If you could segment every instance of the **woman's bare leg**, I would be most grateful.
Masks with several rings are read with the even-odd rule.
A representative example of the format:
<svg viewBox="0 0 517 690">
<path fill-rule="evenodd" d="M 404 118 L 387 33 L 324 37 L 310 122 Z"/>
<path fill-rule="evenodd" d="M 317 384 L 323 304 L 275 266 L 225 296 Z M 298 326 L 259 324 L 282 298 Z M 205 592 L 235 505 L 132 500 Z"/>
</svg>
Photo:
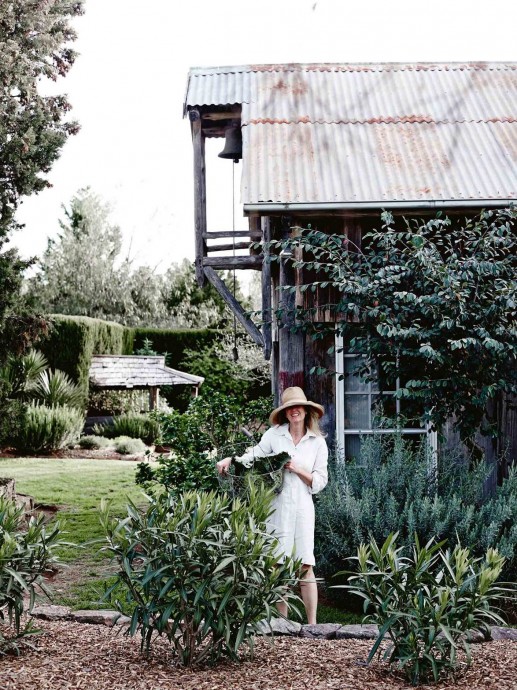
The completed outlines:
<svg viewBox="0 0 517 690">
<path fill-rule="evenodd" d="M 318 601 L 318 594 L 317 585 L 312 566 L 306 565 L 302 565 L 302 576 L 300 580 L 300 587 L 301 595 L 306 611 L 308 624 L 316 624 L 316 617 Z"/>
</svg>

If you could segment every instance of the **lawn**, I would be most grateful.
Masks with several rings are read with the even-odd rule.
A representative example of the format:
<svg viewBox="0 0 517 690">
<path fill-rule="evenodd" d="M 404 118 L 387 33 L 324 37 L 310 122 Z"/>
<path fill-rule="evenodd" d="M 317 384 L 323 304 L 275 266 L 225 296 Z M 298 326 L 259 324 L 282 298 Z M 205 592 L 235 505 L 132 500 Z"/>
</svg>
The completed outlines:
<svg viewBox="0 0 517 690">
<path fill-rule="evenodd" d="M 54 603 L 70 605 L 75 609 L 109 607 L 109 603 L 98 604 L 103 592 L 106 575 L 102 576 L 109 564 L 109 557 L 99 550 L 101 545 L 95 541 L 103 537 L 99 519 L 99 507 L 103 499 L 110 502 L 112 514 L 123 515 L 128 498 L 140 504 L 145 502 L 142 489 L 135 484 L 134 477 L 137 464 L 133 461 L 86 459 L 24 458 L 15 459 L 0 459 L 0 477 L 15 478 L 17 492 L 32 495 L 38 504 L 60 506 L 57 516 L 62 526 L 64 539 L 77 545 L 62 548 L 58 553 L 62 562 L 69 565 L 63 572 L 63 581 L 55 587 Z"/>
</svg>

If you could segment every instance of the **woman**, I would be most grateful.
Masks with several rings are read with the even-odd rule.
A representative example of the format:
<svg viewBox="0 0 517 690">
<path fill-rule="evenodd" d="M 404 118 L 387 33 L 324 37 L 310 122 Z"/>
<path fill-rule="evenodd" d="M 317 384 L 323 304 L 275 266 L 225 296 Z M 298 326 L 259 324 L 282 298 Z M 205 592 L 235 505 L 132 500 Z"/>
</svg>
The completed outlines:
<svg viewBox="0 0 517 690">
<path fill-rule="evenodd" d="M 307 399 L 302 389 L 298 387 L 290 387 L 283 392 L 281 405 L 270 414 L 271 427 L 263 436 L 259 444 L 249 452 L 251 457 L 261 457 L 286 451 L 292 458 L 285 466 L 282 492 L 274 498 L 273 509 L 268 525 L 279 541 L 279 550 L 282 555 L 291 555 L 302 560 L 301 593 L 309 624 L 316 624 L 318 592 L 313 570 L 314 560 L 314 529 L 315 521 L 312 494 L 316 494 L 326 486 L 328 480 L 327 469 L 328 448 L 319 428 L 318 421 L 325 412 L 322 406 Z M 225 458 L 216 464 L 220 474 L 227 472 L 232 458 Z M 277 606 L 280 613 L 287 618 L 287 603 L 281 602 Z"/>
</svg>

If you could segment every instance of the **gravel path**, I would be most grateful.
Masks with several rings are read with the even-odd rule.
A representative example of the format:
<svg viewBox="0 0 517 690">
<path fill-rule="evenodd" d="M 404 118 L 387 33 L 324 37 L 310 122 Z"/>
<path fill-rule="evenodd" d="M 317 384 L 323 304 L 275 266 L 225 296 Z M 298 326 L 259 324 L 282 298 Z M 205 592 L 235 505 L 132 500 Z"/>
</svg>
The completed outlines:
<svg viewBox="0 0 517 690">
<path fill-rule="evenodd" d="M 36 621 L 44 633 L 33 640 L 36 649 L 24 649 L 20 657 L 0 657 L 0 687 L 5 690 L 120 690 L 221 690 L 409 690 L 410 686 L 399 676 L 388 672 L 385 665 L 378 662 L 367 668 L 363 664 L 371 647 L 371 642 L 352 640 L 327 641 L 296 638 L 277 638 L 273 646 L 267 639 L 257 639 L 255 659 L 238 664 L 226 662 L 211 668 L 188 670 L 173 666 L 167 644 L 160 640 L 155 643 L 152 656 L 147 660 L 140 655 L 139 638 L 129 639 L 117 628 L 58 621 Z M 455 680 L 421 688 L 471 690 L 516 690 L 517 646 L 515 642 L 499 641 L 472 646 L 473 664 Z"/>
</svg>

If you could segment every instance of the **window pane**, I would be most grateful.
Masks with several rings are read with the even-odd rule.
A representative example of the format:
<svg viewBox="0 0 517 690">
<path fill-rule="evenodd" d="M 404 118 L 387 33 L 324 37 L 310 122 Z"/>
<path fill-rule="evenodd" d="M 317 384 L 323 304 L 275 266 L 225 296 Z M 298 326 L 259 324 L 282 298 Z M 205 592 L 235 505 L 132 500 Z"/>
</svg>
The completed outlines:
<svg viewBox="0 0 517 690">
<path fill-rule="evenodd" d="M 378 395 L 372 396 L 372 401 L 373 405 L 372 410 L 372 428 L 392 428 L 396 426 L 396 401 L 393 395 Z"/>
<path fill-rule="evenodd" d="M 368 392 L 368 384 L 361 380 L 359 376 L 353 374 L 359 363 L 359 357 L 344 357 L 344 371 L 346 375 L 344 381 L 345 391 L 360 392 Z"/>
<path fill-rule="evenodd" d="M 369 403 L 370 397 L 367 395 L 353 395 L 345 396 L 345 429 L 369 429 Z"/>
<path fill-rule="evenodd" d="M 361 440 L 359 436 L 345 435 L 345 461 L 355 461 L 356 463 L 360 463 Z"/>
</svg>

